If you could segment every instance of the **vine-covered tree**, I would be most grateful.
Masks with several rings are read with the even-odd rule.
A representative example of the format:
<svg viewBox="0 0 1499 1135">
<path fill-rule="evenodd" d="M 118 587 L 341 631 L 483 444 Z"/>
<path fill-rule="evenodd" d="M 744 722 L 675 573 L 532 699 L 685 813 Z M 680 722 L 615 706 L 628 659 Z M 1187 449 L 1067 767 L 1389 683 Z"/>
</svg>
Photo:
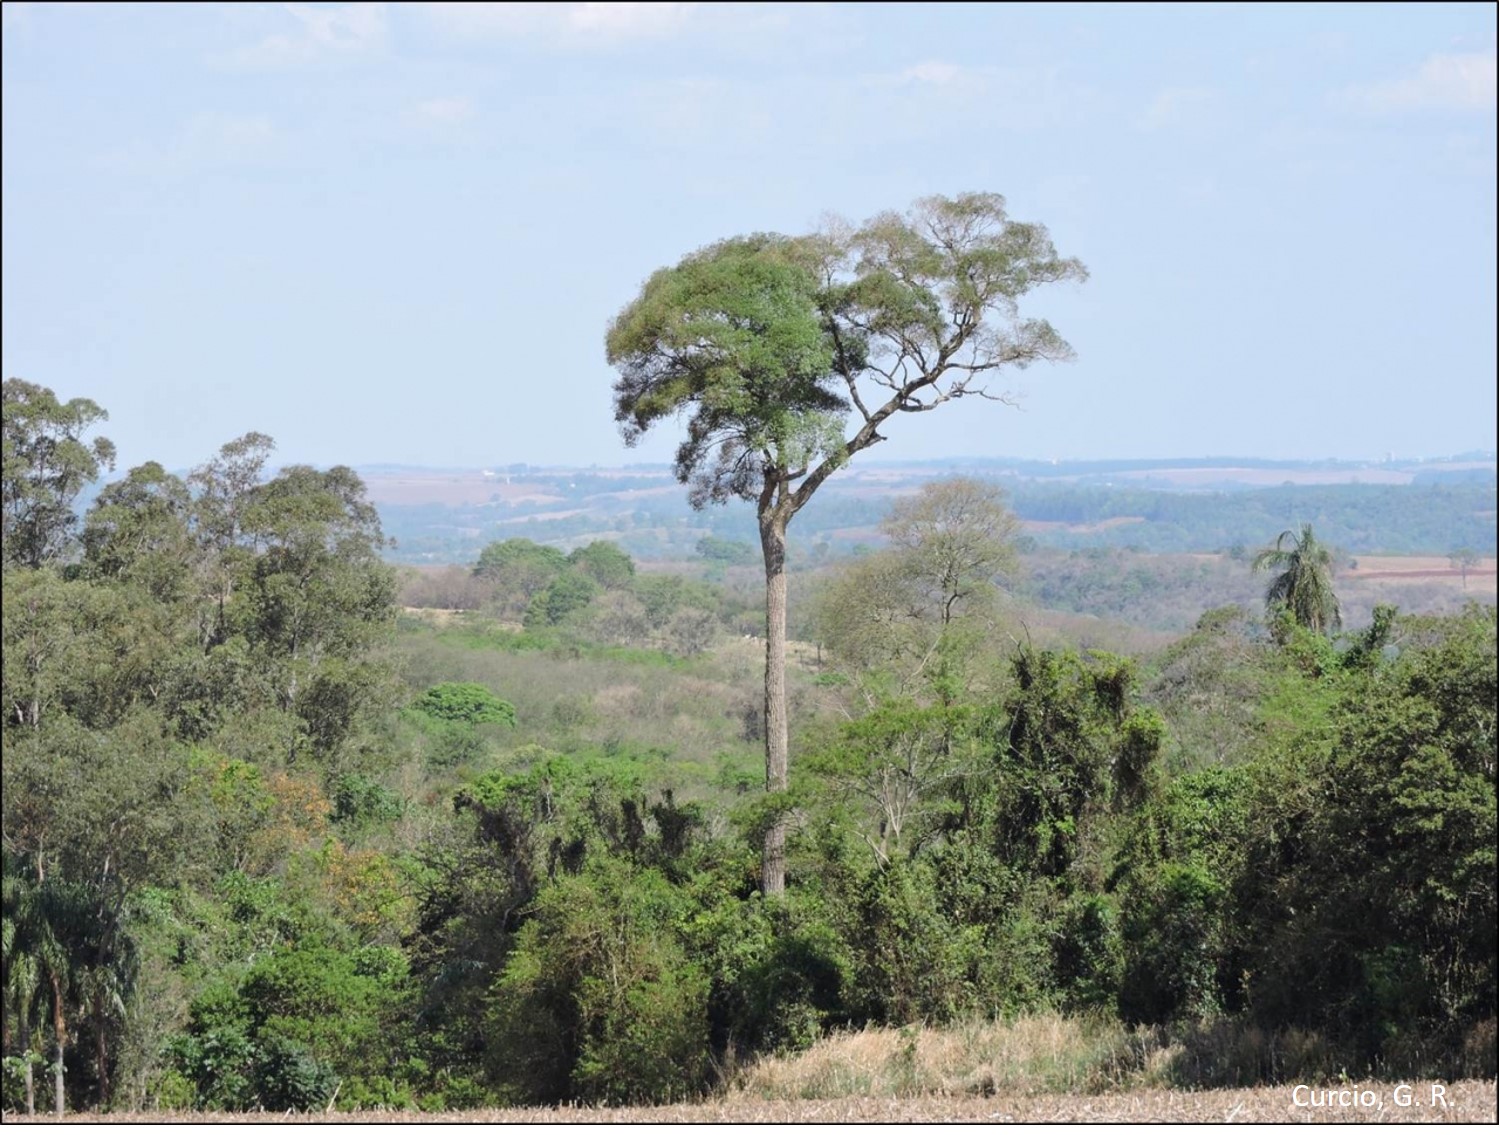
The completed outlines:
<svg viewBox="0 0 1499 1135">
<path fill-rule="evenodd" d="M 1329 549 L 1317 541 L 1311 523 L 1302 524 L 1300 535 L 1290 530 L 1281 533 L 1273 547 L 1261 551 L 1254 559 L 1252 569 L 1256 572 L 1268 570 L 1275 573 L 1266 591 L 1266 608 L 1284 607 L 1297 624 L 1319 634 L 1333 633 L 1341 628 L 1341 614 L 1338 600 L 1332 588 L 1333 556 Z"/>
<path fill-rule="evenodd" d="M 1010 220 L 1000 195 L 973 193 L 920 200 L 907 214 L 882 213 L 858 228 L 835 221 L 816 234 L 799 238 L 762 234 L 722 240 L 654 273 L 607 330 L 607 357 L 621 374 L 614 388 L 615 416 L 629 445 L 665 418 L 687 415 L 687 436 L 678 449 L 674 468 L 696 507 L 740 497 L 756 504 L 766 578 L 765 741 L 768 792 L 787 787 L 788 733 L 785 686 L 787 525 L 829 476 L 857 453 L 886 439 L 881 430 L 897 414 L 926 412 L 967 395 L 1011 402 L 1011 395 L 991 385 L 1003 368 L 1071 357 L 1071 349 L 1046 321 L 1021 317 L 1018 300 L 1039 285 L 1087 277 L 1081 262 L 1058 255 L 1044 227 Z M 766 894 L 784 890 L 785 822 L 776 819 L 766 831 L 761 883 Z"/>
</svg>

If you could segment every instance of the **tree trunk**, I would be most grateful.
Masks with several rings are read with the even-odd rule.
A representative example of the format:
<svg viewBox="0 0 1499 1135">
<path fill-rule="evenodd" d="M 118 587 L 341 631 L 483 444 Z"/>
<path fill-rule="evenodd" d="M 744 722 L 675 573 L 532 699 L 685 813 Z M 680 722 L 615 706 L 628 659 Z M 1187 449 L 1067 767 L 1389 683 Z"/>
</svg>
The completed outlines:
<svg viewBox="0 0 1499 1135">
<path fill-rule="evenodd" d="M 766 788 L 768 793 L 782 792 L 788 787 L 788 763 L 789 741 L 785 680 L 787 607 L 787 582 L 785 572 L 785 519 L 773 513 L 760 518 L 761 540 L 766 576 L 766 635 L 765 706 Z M 765 834 L 762 867 L 762 894 L 783 894 L 785 887 L 785 853 L 786 821 L 779 813 Z"/>
<path fill-rule="evenodd" d="M 65 1051 L 65 1023 L 60 982 L 57 976 L 53 975 L 51 979 L 54 1007 L 54 1028 L 55 1050 L 54 1079 L 54 1114 L 58 1117 L 63 1117 L 65 1109 L 64 1055 Z"/>
<path fill-rule="evenodd" d="M 23 1005 L 18 1021 L 18 1029 L 21 1055 L 25 1061 L 23 1073 L 26 1113 L 29 1117 L 35 1114 L 35 1094 L 34 1071 L 31 1055 L 31 1042 L 29 1012 L 29 1007 Z"/>
<path fill-rule="evenodd" d="M 98 1090 L 98 1107 L 102 1110 L 109 1105 L 111 1089 L 109 1073 L 108 1046 L 107 1042 L 105 1004 L 102 993 L 96 992 L 94 1005 L 95 1027 L 95 1055 Z"/>
</svg>

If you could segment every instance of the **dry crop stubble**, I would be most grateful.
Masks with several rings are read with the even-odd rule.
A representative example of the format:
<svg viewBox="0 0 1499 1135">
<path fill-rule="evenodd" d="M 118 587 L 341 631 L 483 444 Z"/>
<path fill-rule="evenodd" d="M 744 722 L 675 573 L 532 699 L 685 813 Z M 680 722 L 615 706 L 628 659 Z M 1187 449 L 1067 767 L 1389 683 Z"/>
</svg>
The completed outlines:
<svg viewBox="0 0 1499 1135">
<path fill-rule="evenodd" d="M 1383 1104 L 1382 1111 L 1364 1107 L 1298 1107 L 1293 1101 L 1293 1085 L 1193 1092 L 1158 1089 L 1097 1095 L 922 1097 L 900 1099 L 863 1097 L 826 1100 L 767 1100 L 740 1093 L 706 1103 L 634 1108 L 589 1108 L 493 1109 L 445 1113 L 383 1112 L 271 1115 L 264 1113 L 118 1113 L 68 1116 L 66 1122 L 139 1123 L 421 1123 L 444 1122 L 481 1123 L 862 1123 L 1149 1122 L 1493 1123 L 1496 1119 L 1496 1091 L 1494 1082 L 1466 1081 L 1444 1085 L 1449 1108 L 1430 1107 L 1428 1084 L 1414 1083 L 1415 1099 L 1408 1107 L 1392 1103 L 1396 1084 L 1364 1083 L 1338 1086 L 1376 1092 Z M 30 1122 L 51 1123 L 50 1117 L 38 1117 Z"/>
</svg>

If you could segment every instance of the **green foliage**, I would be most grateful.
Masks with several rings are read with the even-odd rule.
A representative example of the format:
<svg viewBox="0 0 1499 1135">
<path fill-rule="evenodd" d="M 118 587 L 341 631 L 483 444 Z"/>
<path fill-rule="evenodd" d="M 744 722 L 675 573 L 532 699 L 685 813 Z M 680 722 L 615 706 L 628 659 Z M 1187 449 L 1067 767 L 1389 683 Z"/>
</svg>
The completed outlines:
<svg viewBox="0 0 1499 1135">
<path fill-rule="evenodd" d="M 939 908 L 937 892 L 929 875 L 922 868 L 896 863 L 872 876 L 854 914 L 855 981 L 861 1017 L 904 1025 L 923 1020 L 938 1021 L 953 1018 L 965 995 L 959 939 Z"/>
<path fill-rule="evenodd" d="M 514 706 L 498 698 L 487 688 L 476 683 L 449 682 L 430 687 L 414 704 L 415 709 L 435 720 L 475 725 L 487 723 L 500 723 L 513 726 L 516 722 Z"/>
<path fill-rule="evenodd" d="M 333 821 L 355 826 L 382 823 L 398 819 L 404 814 L 405 804 L 401 797 L 370 778 L 352 772 L 341 775 L 335 783 L 332 799 L 333 807 L 331 817 Z"/>
<path fill-rule="evenodd" d="M 682 899 L 659 874 L 597 860 L 584 873 L 562 879 L 542 892 L 492 992 L 490 1074 L 509 1097 L 534 1103 L 568 1099 L 606 1103 L 663 1102 L 695 1095 L 709 1083 L 707 979 L 690 960 L 674 927 L 682 915 Z"/>
<path fill-rule="evenodd" d="M 538 589 L 563 570 L 568 558 L 557 549 L 538 544 L 530 540 L 517 538 L 491 544 L 484 548 L 474 569 L 475 574 L 513 588 Z"/>
<path fill-rule="evenodd" d="M 710 535 L 702 537 L 695 546 L 696 553 L 704 559 L 722 564 L 744 565 L 754 563 L 756 558 L 755 551 L 752 546 L 741 541 L 727 540 Z"/>
<path fill-rule="evenodd" d="M 728 1062 L 757 1052 L 784 1052 L 807 1048 L 826 1032 L 847 1022 L 852 962 L 846 945 L 814 901 L 763 903 L 754 895 L 748 902 L 720 894 L 695 915 L 688 929 L 692 956 L 702 958 L 711 978 L 709 1010 L 713 1047 Z"/>
<path fill-rule="evenodd" d="M 622 373 L 615 389 L 615 414 L 630 444 L 661 419 L 691 410 L 688 438 L 677 451 L 676 471 L 680 481 L 694 480 L 696 499 L 718 501 L 751 494 L 757 462 L 740 457 L 770 451 L 793 463 L 804 432 L 820 415 L 844 410 L 848 402 L 833 389 L 831 352 L 816 303 L 817 279 L 797 246 L 786 238 L 764 235 L 726 240 L 685 258 L 676 268 L 656 271 L 635 301 L 613 321 L 607 335 L 608 359 Z"/>
<path fill-rule="evenodd" d="M 840 801 L 862 816 L 857 825 L 879 863 L 888 863 L 894 856 L 911 854 L 952 814 L 951 788 L 973 762 L 972 714 L 964 708 L 937 707 L 923 708 L 907 702 L 888 701 L 866 715 L 842 727 L 836 740 L 805 755 L 798 771 L 820 782 L 817 795 L 827 802 Z"/>
<path fill-rule="evenodd" d="M 1495 949 L 1495 664 L 1493 608 L 1477 609 L 1442 623 L 1435 643 L 1410 651 L 1346 694 L 1337 707 L 1334 739 L 1313 756 L 1297 836 L 1306 856 L 1287 864 L 1284 886 L 1301 916 L 1272 933 L 1259 1000 L 1272 1012 L 1303 1022 L 1309 1016 L 1359 1041 L 1366 1055 L 1420 1032 L 1456 1036 L 1491 1011 Z M 1293 989 L 1316 991 L 1313 1000 Z"/>
<path fill-rule="evenodd" d="M 575 549 L 566 557 L 569 564 L 600 587 L 610 591 L 627 587 L 635 575 L 635 562 L 617 545 L 609 541 L 594 541 L 586 546 Z"/>
<path fill-rule="evenodd" d="M 89 576 L 136 584 L 161 603 L 171 604 L 183 600 L 190 585 L 194 551 L 191 529 L 192 503 L 187 485 L 154 462 L 130 470 L 125 480 L 109 485 L 99 494 L 88 514 L 82 534 L 84 567 Z"/>
<path fill-rule="evenodd" d="M 1137 890 L 1125 934 L 1131 948 L 1119 995 L 1119 1010 L 1127 1022 L 1160 1023 L 1179 1018 L 1198 1019 L 1213 1016 L 1219 1008 L 1216 933 L 1222 921 L 1226 900 L 1224 885 L 1209 872 L 1195 864 L 1166 863 L 1148 885 Z"/>
<path fill-rule="evenodd" d="M 105 437 L 85 443 L 82 436 L 108 414 L 85 397 L 62 403 L 50 389 L 13 377 L 3 383 L 3 468 L 0 472 L 0 514 L 3 518 L 3 560 L 7 567 L 13 564 L 34 568 L 59 559 L 66 550 L 76 518 L 71 507 L 79 492 L 96 478 L 102 468 L 113 468 L 115 448 Z"/>
<path fill-rule="evenodd" d="M 513 538 L 487 545 L 481 552 L 474 568 L 474 576 L 492 588 L 495 604 L 502 613 L 513 617 L 525 612 L 535 596 L 546 589 L 568 566 L 567 558 L 559 549 L 539 544 L 527 538 Z"/>
<path fill-rule="evenodd" d="M 338 1081 L 367 1067 L 379 1067 L 390 1038 L 383 1032 L 404 998 L 405 959 L 377 949 L 348 951 L 310 942 L 275 950 L 252 965 L 239 981 L 221 980 L 205 989 L 192 1004 L 188 1030 L 175 1045 L 175 1061 L 196 1090 L 198 1106 L 234 1110 L 255 1108 L 309 1110 L 327 1106 Z"/>
<path fill-rule="evenodd" d="M 524 624 L 528 630 L 557 626 L 570 616 L 585 609 L 600 591 L 599 585 L 588 575 L 579 570 L 565 572 L 556 576 L 546 588 L 535 593 L 525 611 Z"/>
</svg>

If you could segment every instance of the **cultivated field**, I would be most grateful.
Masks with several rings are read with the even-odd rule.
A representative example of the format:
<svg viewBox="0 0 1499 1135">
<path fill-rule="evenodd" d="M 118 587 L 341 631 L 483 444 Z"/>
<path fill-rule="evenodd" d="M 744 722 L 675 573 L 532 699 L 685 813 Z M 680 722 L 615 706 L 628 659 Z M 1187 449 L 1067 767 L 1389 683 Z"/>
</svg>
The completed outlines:
<svg viewBox="0 0 1499 1135">
<path fill-rule="evenodd" d="M 394 1112 L 270 1115 L 263 1113 L 120 1113 L 68 1116 L 66 1122 L 137 1123 L 434 1123 L 829 1123 L 852 1122 L 994 1123 L 1017 1122 L 1166 1122 L 1491 1123 L 1496 1120 L 1496 1094 L 1494 1082 L 1467 1081 L 1438 1086 L 1437 1104 L 1432 1103 L 1432 1083 L 1408 1084 L 1409 1096 L 1392 1083 L 1313 1085 L 1316 1091 L 1296 1092 L 1293 1086 L 1187 1092 L 1158 1089 L 1101 1095 L 996 1096 L 891 1098 L 850 1098 L 831 1100 L 763 1100 L 743 1093 L 707 1103 L 645 1108 L 594 1108 L 500 1109 L 439 1113 Z M 1322 1099 L 1322 1091 L 1347 1092 L 1341 1099 L 1353 1101 L 1325 1106 L 1298 1106 L 1297 1100 Z"/>
</svg>

